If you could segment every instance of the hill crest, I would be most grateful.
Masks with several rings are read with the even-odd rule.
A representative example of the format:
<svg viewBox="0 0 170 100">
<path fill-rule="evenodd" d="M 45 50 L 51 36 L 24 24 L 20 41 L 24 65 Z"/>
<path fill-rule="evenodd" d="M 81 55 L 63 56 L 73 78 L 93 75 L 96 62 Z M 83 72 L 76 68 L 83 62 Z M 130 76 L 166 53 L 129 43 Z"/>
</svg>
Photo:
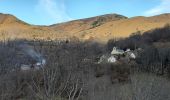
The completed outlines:
<svg viewBox="0 0 170 100">
<path fill-rule="evenodd" d="M 30 25 L 20 20 L 14 16 L 9 14 L 2 14 L 1 12 L 0 17 L 0 32 L 5 30 L 5 31 L 10 34 L 15 35 L 15 38 L 38 39 L 46 39 L 44 40 L 53 39 L 64 39 L 74 37 L 78 38 L 81 40 L 94 40 L 100 42 L 107 42 L 109 39 L 114 38 L 126 37 L 133 33 L 138 32 L 136 31 L 141 31 L 141 33 L 157 28 L 159 28 L 165 26 L 166 24 L 170 24 L 170 14 L 168 14 L 168 13 L 155 16 L 148 17 L 140 16 L 129 18 L 126 17 L 121 15 L 115 14 L 108 14 L 94 17 L 76 20 L 71 21 L 63 23 L 56 24 L 48 26 L 42 26 Z M 20 36 L 16 35 L 14 34 L 19 34 Z"/>
</svg>

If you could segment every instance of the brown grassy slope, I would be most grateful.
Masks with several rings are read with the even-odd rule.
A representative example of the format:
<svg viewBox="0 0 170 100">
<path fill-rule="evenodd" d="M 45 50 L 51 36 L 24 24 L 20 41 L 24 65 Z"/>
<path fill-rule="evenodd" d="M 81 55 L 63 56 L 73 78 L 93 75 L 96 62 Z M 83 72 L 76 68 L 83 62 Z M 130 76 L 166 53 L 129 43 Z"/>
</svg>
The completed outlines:
<svg viewBox="0 0 170 100">
<path fill-rule="evenodd" d="M 56 30 L 61 31 L 61 34 L 66 34 L 70 36 L 75 36 L 79 38 L 84 40 L 93 39 L 97 41 L 103 42 L 107 42 L 110 39 L 115 37 L 119 38 L 120 37 L 126 37 L 133 33 L 138 31 L 145 32 L 153 29 L 162 27 L 170 23 L 170 14 L 161 14 L 163 15 L 159 15 L 150 17 L 144 17 L 142 16 L 130 18 L 123 17 L 119 18 L 120 17 L 116 18 L 118 16 L 111 15 L 109 16 L 113 16 L 112 19 L 108 17 L 105 19 L 110 19 L 104 22 L 100 25 L 96 27 L 92 27 L 92 24 L 97 20 L 101 17 L 100 16 L 87 19 L 83 20 L 78 20 L 56 25 L 50 26 L 53 29 L 51 30 Z"/>
<path fill-rule="evenodd" d="M 36 38 L 41 39 L 43 38 L 46 39 L 48 35 L 46 34 L 49 33 L 50 35 L 51 31 L 47 28 L 42 26 L 39 26 L 31 25 L 20 20 L 14 16 L 9 14 L 4 14 L 0 13 L 0 40 L 7 39 L 32 39 Z"/>
<path fill-rule="evenodd" d="M 121 15 L 115 14 L 106 14 L 108 15 L 103 15 L 90 18 L 83 19 L 77 20 L 72 21 L 64 23 L 52 25 L 50 27 L 55 30 L 66 31 L 64 32 L 75 33 L 80 32 L 86 30 L 87 30 L 94 27 L 93 24 L 95 24 L 96 21 L 98 25 L 99 24 L 101 25 L 111 21 L 114 21 L 122 19 L 126 19 L 127 17 Z"/>
<path fill-rule="evenodd" d="M 112 21 L 95 28 L 89 30 L 85 30 L 84 33 L 86 33 L 82 38 L 88 39 L 88 38 L 92 37 L 100 41 L 106 42 L 108 39 L 116 37 L 126 37 L 135 32 L 139 31 L 143 32 L 157 28 L 163 27 L 164 26 L 169 23 L 170 23 L 170 14 L 164 14 L 166 15 L 162 15 L 150 17 L 137 17 L 126 19 L 119 20 L 117 21 Z M 81 33 L 80 34 L 79 38 L 80 36 L 81 38 Z"/>
<path fill-rule="evenodd" d="M 113 21 L 119 20 L 122 19 L 126 19 L 127 17 L 121 15 L 115 14 L 106 14 L 108 15 L 103 15 L 90 18 L 83 19 L 77 20 L 72 21 L 64 23 L 53 25 L 50 26 L 51 29 L 55 31 L 59 31 L 62 34 L 68 34 L 72 36 L 78 36 L 80 39 L 79 35 L 81 35 L 78 33 L 85 32 L 83 31 L 88 30 L 92 28 L 96 27 L 100 25 L 102 25 L 108 22 Z M 95 24 L 96 22 L 96 26 Z"/>
<path fill-rule="evenodd" d="M 93 28 L 93 24 L 95 21 L 99 21 L 100 26 L 101 25 L 108 22 L 121 19 L 125 19 L 126 17 L 120 15 L 114 14 L 109 14 L 95 17 L 83 19 L 81 20 L 77 20 L 69 22 L 63 23 L 58 24 L 49 26 L 40 26 L 30 25 L 22 21 L 21 21 L 15 17 L 11 15 L 7 14 L 0 14 L 0 18 L 2 21 L 0 20 L 0 30 L 2 34 L 2 31 L 6 31 L 4 32 L 9 35 L 5 37 L 14 38 L 24 38 L 31 39 L 35 38 L 40 39 L 59 39 L 57 38 L 62 39 L 69 38 L 75 36 L 79 38 L 79 35 L 74 34 L 82 31 L 87 30 L 91 28 Z M 2 39 L 2 36 L 1 37 Z"/>
<path fill-rule="evenodd" d="M 14 38 L 18 38 L 35 39 L 33 38 L 42 39 L 48 39 L 69 38 L 74 36 L 79 38 L 80 39 L 85 40 L 92 39 L 101 42 L 106 42 L 110 39 L 116 37 L 126 37 L 128 36 L 132 33 L 139 31 L 143 32 L 157 28 L 163 27 L 165 25 L 169 23 L 170 23 L 170 14 L 164 14 L 156 16 L 148 17 L 141 17 L 143 16 L 137 17 L 129 18 L 116 14 L 111 14 L 94 17 L 90 18 L 72 21 L 53 25 L 49 26 L 40 26 L 30 25 L 22 21 L 11 15 L 5 14 L 0 14 L 0 33 L 1 33 L 5 32 L 7 36 L 5 37 Z M 1 39 L 4 36 L 0 36 Z M 96 23 L 97 21 L 97 24 L 93 24 Z"/>
</svg>

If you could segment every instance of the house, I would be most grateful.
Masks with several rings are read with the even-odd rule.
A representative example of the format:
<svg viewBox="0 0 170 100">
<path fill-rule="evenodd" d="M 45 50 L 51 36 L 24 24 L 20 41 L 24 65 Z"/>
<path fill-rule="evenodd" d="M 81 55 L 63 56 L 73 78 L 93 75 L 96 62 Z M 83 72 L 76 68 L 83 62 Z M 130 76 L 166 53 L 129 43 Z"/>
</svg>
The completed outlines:
<svg viewBox="0 0 170 100">
<path fill-rule="evenodd" d="M 129 57 L 132 59 L 136 59 L 136 55 L 132 52 L 129 52 Z"/>
<path fill-rule="evenodd" d="M 28 71 L 32 69 L 32 65 L 27 65 L 23 64 L 20 66 L 20 70 L 23 71 Z"/>
<path fill-rule="evenodd" d="M 115 63 L 117 61 L 115 57 L 114 56 L 110 56 L 108 59 L 108 63 Z"/>
<path fill-rule="evenodd" d="M 99 64 L 104 62 L 108 62 L 107 61 L 106 59 L 110 56 L 106 54 L 107 55 L 102 55 L 99 59 L 99 61 L 97 63 Z"/>
<path fill-rule="evenodd" d="M 118 49 L 115 47 L 113 47 L 113 49 L 111 53 L 113 55 L 123 55 L 125 53 L 124 50 Z"/>
<path fill-rule="evenodd" d="M 125 51 L 126 58 L 127 57 L 131 59 L 136 59 L 137 54 L 136 53 L 135 51 L 130 51 L 132 50 L 128 49 Z"/>
<path fill-rule="evenodd" d="M 42 62 L 38 62 L 35 64 L 31 64 L 25 65 L 27 64 L 21 64 L 20 69 L 22 71 L 36 70 L 39 70 L 44 67 L 44 66 L 46 62 L 43 58 Z"/>
<path fill-rule="evenodd" d="M 102 55 L 99 60 L 98 63 L 98 64 L 103 63 L 115 63 L 117 60 L 118 59 L 114 56 L 110 54 L 104 54 L 106 55 Z"/>
<path fill-rule="evenodd" d="M 130 63 L 130 62 L 135 60 L 138 56 L 139 55 L 139 51 L 141 51 L 141 49 L 132 50 L 128 49 L 126 51 L 119 49 L 118 49 L 115 47 L 113 47 L 113 49 L 111 53 L 112 54 L 105 54 L 101 56 L 97 63 L 99 64 L 102 63 L 112 63 L 117 64 L 119 62 L 126 63 Z"/>
</svg>

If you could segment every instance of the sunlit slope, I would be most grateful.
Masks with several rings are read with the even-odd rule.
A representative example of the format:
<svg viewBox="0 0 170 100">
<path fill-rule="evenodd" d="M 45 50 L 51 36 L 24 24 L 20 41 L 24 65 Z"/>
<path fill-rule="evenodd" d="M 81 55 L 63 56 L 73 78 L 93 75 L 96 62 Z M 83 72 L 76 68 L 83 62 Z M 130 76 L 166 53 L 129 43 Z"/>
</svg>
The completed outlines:
<svg viewBox="0 0 170 100">
<path fill-rule="evenodd" d="M 48 26 L 43 26 L 31 25 L 20 20 L 14 16 L 13 15 L 5 14 L 0 14 L 0 38 L 1 40 L 5 38 L 14 39 L 42 39 L 46 40 L 53 39 L 65 39 L 73 37 L 77 37 L 81 40 L 94 40 L 100 42 L 107 42 L 109 39 L 114 38 L 126 37 L 138 31 L 143 32 L 162 27 L 166 25 L 166 24 L 170 24 L 170 14 L 165 14 L 149 17 L 137 16 L 139 17 L 128 18 L 124 16 L 116 14 L 110 14 L 83 19 L 62 23 L 57 24 Z"/>
<path fill-rule="evenodd" d="M 108 39 L 113 38 L 126 37 L 138 31 L 142 32 L 140 33 L 147 31 L 157 28 L 159 28 L 165 26 L 166 24 L 170 24 L 170 14 L 166 14 L 157 16 L 149 17 L 137 17 L 126 19 L 124 19 L 116 21 L 112 21 L 102 25 L 95 28 L 89 29 L 91 30 L 85 30 L 84 33 L 87 33 L 83 35 L 82 38 L 88 39 L 89 38 L 95 38 L 97 40 L 103 41 L 107 41 Z M 81 38 L 81 35 L 80 36 Z"/>
</svg>

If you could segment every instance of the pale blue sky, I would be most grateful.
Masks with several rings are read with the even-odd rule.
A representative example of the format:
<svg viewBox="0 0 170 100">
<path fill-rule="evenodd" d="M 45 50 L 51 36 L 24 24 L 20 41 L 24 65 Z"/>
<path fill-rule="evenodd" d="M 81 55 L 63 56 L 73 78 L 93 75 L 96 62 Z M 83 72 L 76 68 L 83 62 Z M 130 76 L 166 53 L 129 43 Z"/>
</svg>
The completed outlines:
<svg viewBox="0 0 170 100">
<path fill-rule="evenodd" d="M 165 13 L 170 13 L 170 0 L 0 0 L 0 12 L 3 13 L 12 14 L 19 18 L 20 19 L 28 23 L 38 25 L 49 25 L 53 24 L 77 19 L 86 18 L 94 16 L 112 13 L 115 13 L 123 15 L 128 17 L 139 16 L 150 16 Z"/>
</svg>

